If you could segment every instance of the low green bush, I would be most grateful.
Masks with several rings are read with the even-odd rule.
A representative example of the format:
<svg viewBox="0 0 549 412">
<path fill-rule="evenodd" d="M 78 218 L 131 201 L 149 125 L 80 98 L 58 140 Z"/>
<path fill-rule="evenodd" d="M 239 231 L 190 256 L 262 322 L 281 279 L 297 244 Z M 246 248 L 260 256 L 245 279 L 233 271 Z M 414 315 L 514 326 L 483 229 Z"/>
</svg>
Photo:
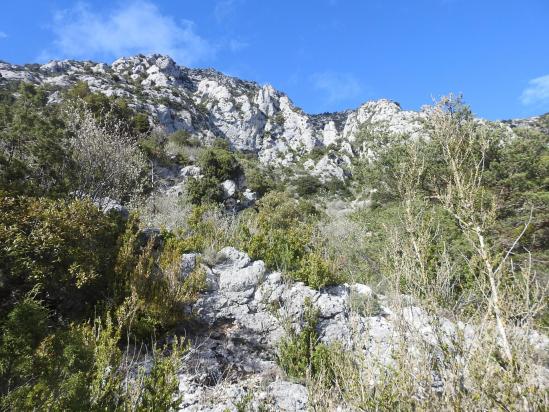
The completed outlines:
<svg viewBox="0 0 549 412">
<path fill-rule="evenodd" d="M 228 179 L 235 179 L 241 172 L 241 168 L 239 163 L 234 154 L 225 148 L 214 146 L 203 150 L 198 157 L 198 163 L 204 176 L 210 178 L 214 178 L 221 182 Z"/>
<path fill-rule="evenodd" d="M 217 203 L 223 201 L 223 192 L 219 180 L 213 177 L 204 176 L 202 177 L 192 177 L 187 180 L 185 188 L 189 200 L 192 204 L 197 205 L 212 203 Z"/>
<path fill-rule="evenodd" d="M 258 202 L 258 213 L 256 217 L 257 230 L 250 234 L 249 240 L 246 245 L 247 252 L 255 259 L 263 259 L 267 266 L 273 269 L 283 270 L 287 272 L 298 270 L 301 264 L 301 260 L 307 252 L 307 247 L 310 242 L 312 233 L 312 227 L 310 223 L 318 214 L 315 208 L 309 203 L 293 199 L 283 192 L 271 192 Z"/>
<path fill-rule="evenodd" d="M 290 328 L 287 332 L 287 336 L 280 341 L 277 354 L 277 363 L 289 376 L 297 379 L 303 381 L 310 378 L 320 377 L 327 382 L 332 382 L 335 376 L 333 368 L 333 360 L 335 352 L 332 348 L 324 344 L 320 343 L 318 334 L 316 330 L 318 322 L 318 310 L 315 309 L 309 299 L 305 300 L 304 325 L 300 332 L 296 332 L 294 328 Z"/>
<path fill-rule="evenodd" d="M 301 260 L 299 269 L 289 274 L 293 279 L 301 281 L 315 289 L 319 289 L 326 286 L 335 285 L 342 282 L 341 281 L 329 263 L 317 252 L 311 252 L 304 256 Z"/>
<path fill-rule="evenodd" d="M 178 391 L 177 373 L 185 347 L 178 340 L 171 347 L 171 355 L 164 357 L 160 348 L 154 344 L 151 351 L 152 361 L 148 374 L 143 367 L 133 370 L 119 346 L 121 331 L 108 315 L 103 322 L 99 318 L 93 322 L 54 328 L 55 322 L 41 302 L 29 295 L 13 307 L 0 331 L 0 409 L 5 410 L 165 410 L 176 409 L 180 401 L 176 395 Z"/>
<path fill-rule="evenodd" d="M 309 175 L 302 175 L 293 181 L 298 195 L 303 197 L 310 196 L 315 194 L 322 188 L 322 184 L 318 177 L 313 176 Z"/>
</svg>

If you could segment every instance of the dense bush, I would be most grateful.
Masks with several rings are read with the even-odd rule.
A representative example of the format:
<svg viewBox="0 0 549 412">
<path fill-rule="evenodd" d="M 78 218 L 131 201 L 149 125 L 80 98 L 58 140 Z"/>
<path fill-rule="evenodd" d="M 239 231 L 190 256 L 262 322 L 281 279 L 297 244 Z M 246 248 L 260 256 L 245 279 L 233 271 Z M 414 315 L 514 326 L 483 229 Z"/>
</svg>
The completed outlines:
<svg viewBox="0 0 549 412">
<path fill-rule="evenodd" d="M 307 246 L 310 241 L 312 228 L 308 223 L 318 212 L 308 203 L 296 201 L 283 192 L 271 192 L 258 202 L 259 211 L 257 215 L 257 230 L 252 235 L 247 246 L 247 251 L 253 258 L 264 260 L 268 267 L 289 272 L 299 269 L 302 257 L 307 253 Z"/>
<path fill-rule="evenodd" d="M 242 166 L 245 177 L 247 188 L 256 193 L 261 197 L 270 191 L 277 190 L 281 185 L 277 178 L 276 173 L 269 169 L 263 165 L 259 164 L 259 161 L 255 158 L 241 158 L 239 161 Z"/>
<path fill-rule="evenodd" d="M 325 286 L 333 285 L 341 283 L 341 279 L 337 276 L 337 272 L 321 254 L 317 252 L 311 252 L 304 256 L 301 261 L 299 269 L 291 274 L 292 278 L 303 282 L 312 288 L 319 289 Z"/>
<path fill-rule="evenodd" d="M 317 193 L 320 189 L 323 186 L 318 177 L 313 176 L 308 174 L 300 176 L 294 180 L 294 184 L 296 189 L 297 194 L 302 197 L 310 196 Z"/>
<path fill-rule="evenodd" d="M 175 408 L 178 383 L 176 375 L 182 352 L 180 345 L 171 349 L 172 356 L 163 356 L 164 348 L 149 348 L 149 354 L 154 356 L 153 368 L 148 372 L 127 360 L 123 343 L 136 341 L 146 345 L 156 336 L 160 336 L 173 326 L 185 320 L 183 305 L 193 300 L 204 285 L 204 274 L 198 270 L 183 279 L 178 275 L 182 249 L 169 232 L 163 235 L 164 241 L 157 236 L 144 237 L 134 216 L 126 224 L 117 215 L 106 215 L 88 201 L 74 201 L 2 196 L 0 200 L 0 408 L 4 410 L 32 410 L 45 407 L 49 410 L 99 410 Z M 130 391 L 127 379 L 135 379 L 137 383 Z M 85 319 L 96 319 L 91 324 Z"/>
<path fill-rule="evenodd" d="M 65 92 L 66 96 L 69 101 L 76 102 L 82 101 L 85 105 L 93 114 L 98 123 L 104 126 L 110 125 L 121 124 L 123 133 L 134 135 L 150 132 L 150 127 L 148 117 L 145 113 L 139 113 L 132 109 L 124 98 L 112 96 L 110 97 L 102 93 L 96 92 L 92 92 L 86 82 L 79 82 Z"/>
<path fill-rule="evenodd" d="M 66 133 L 61 118 L 54 109 L 46 105 L 46 96 L 43 90 L 28 84 L 21 83 L 18 90 L 19 95 L 16 99 L 8 92 L 0 92 L 0 190 L 14 194 L 26 194 L 56 196 L 66 193 L 71 187 L 71 181 L 74 175 L 70 157 L 65 148 L 66 140 Z"/>
<path fill-rule="evenodd" d="M 216 147 L 211 147 L 203 150 L 199 155 L 198 160 L 198 164 L 201 168 L 203 174 L 207 177 L 214 178 L 221 182 L 228 179 L 234 179 L 241 173 L 241 169 L 237 159 L 230 151 L 224 148 Z"/>
<path fill-rule="evenodd" d="M 223 201 L 223 192 L 219 180 L 213 177 L 205 176 L 201 177 L 190 177 L 186 183 L 186 192 L 190 202 L 196 205 L 211 203 L 217 203 Z"/>
<path fill-rule="evenodd" d="M 330 264 L 315 250 L 312 242 L 313 228 L 313 222 L 319 218 L 319 213 L 313 205 L 305 201 L 299 201 L 282 192 L 270 192 L 258 202 L 258 212 L 254 222 L 252 232 L 248 235 L 244 233 L 243 238 L 246 239 L 243 244 L 247 251 L 253 258 L 263 260 L 269 268 L 285 271 L 284 274 L 295 280 L 303 282 L 314 288 L 318 288 L 337 283 L 337 278 Z M 249 232 L 249 227 L 242 227 L 243 232 Z"/>
<path fill-rule="evenodd" d="M 213 147 L 205 148 L 199 153 L 198 160 L 198 164 L 201 169 L 202 177 L 189 179 L 186 186 L 189 199 L 192 203 L 198 205 L 204 203 L 216 203 L 221 201 L 223 192 L 219 184 L 228 179 L 236 179 L 242 172 L 241 167 L 236 157 L 223 144 L 219 143 Z"/>
<path fill-rule="evenodd" d="M 117 277 L 114 300 L 125 310 L 132 313 L 127 318 L 127 323 L 121 325 L 129 330 L 132 337 L 144 340 L 163 332 L 185 320 L 183 307 L 195 298 L 198 292 L 204 288 L 204 275 L 199 269 L 183 279 L 180 278 L 180 262 L 181 254 L 188 251 L 188 242 L 181 241 L 168 232 L 161 234 L 154 234 L 144 239 L 138 228 L 138 221 L 133 217 L 128 223 L 125 232 L 121 238 L 121 244 L 115 267 Z"/>
<path fill-rule="evenodd" d="M 67 106 L 64 111 L 67 128 L 70 133 L 70 137 L 68 141 L 75 170 L 74 184 L 78 194 L 90 197 L 96 202 L 100 202 L 107 198 L 114 199 L 120 202 L 127 202 L 142 193 L 146 174 L 147 163 L 139 147 L 137 139 L 126 131 L 124 123 L 118 122 L 112 122 L 107 125 L 99 123 L 87 107 L 78 104 L 73 106 Z"/>
<path fill-rule="evenodd" d="M 100 93 L 91 93 L 85 84 L 78 85 L 67 93 L 69 100 L 61 104 L 47 104 L 45 89 L 21 82 L 17 97 L 8 91 L 3 91 L 0 96 L 0 190 L 13 194 L 31 194 L 35 196 L 61 197 L 77 193 L 97 198 L 107 196 L 120 200 L 127 200 L 131 193 L 141 191 L 141 182 L 146 166 L 143 157 L 138 149 L 136 134 L 140 133 L 148 120 L 138 114 L 122 99 L 112 99 Z"/>
<path fill-rule="evenodd" d="M 1 299 L 5 304 L 11 300 L 20 298 L 28 291 L 38 288 L 48 302 L 66 315 L 89 314 L 98 300 L 104 297 L 113 284 L 114 278 L 113 268 L 117 249 L 117 239 L 121 226 L 120 220 L 113 216 L 106 216 L 88 201 L 76 201 L 50 200 L 43 198 L 11 197 L 0 197 L 0 271 L 1 275 L 0 290 Z"/>
<path fill-rule="evenodd" d="M 171 355 L 163 356 L 160 349 L 153 345 L 150 352 L 152 359 L 149 373 L 133 364 L 119 347 L 120 331 L 108 316 L 104 322 L 97 319 L 93 322 L 52 329 L 55 324 L 47 309 L 31 295 L 19 302 L 8 315 L 7 320 L 0 328 L 0 409 L 5 410 L 163 410 L 176 409 L 180 400 L 175 395 L 178 389 L 177 374 L 184 348 L 178 341 L 171 348 Z"/>
</svg>

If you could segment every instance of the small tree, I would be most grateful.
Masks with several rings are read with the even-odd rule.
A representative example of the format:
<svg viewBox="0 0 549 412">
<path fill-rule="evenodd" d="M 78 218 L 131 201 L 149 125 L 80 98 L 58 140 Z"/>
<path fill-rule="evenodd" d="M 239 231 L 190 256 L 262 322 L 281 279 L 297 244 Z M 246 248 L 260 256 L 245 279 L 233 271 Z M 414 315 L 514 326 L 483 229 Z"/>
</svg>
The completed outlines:
<svg viewBox="0 0 549 412">
<path fill-rule="evenodd" d="M 108 123 L 100 123 L 94 116 L 92 112 L 83 101 L 78 101 L 65 107 L 65 115 L 67 127 L 71 135 L 69 142 L 72 158 L 77 169 L 76 180 L 76 192 L 80 197 L 86 196 L 99 203 L 108 198 L 120 201 L 126 201 L 141 192 L 144 181 L 144 172 L 147 165 L 144 156 L 140 150 L 137 141 L 127 130 L 124 124 L 117 120 L 112 120 Z"/>
<path fill-rule="evenodd" d="M 514 356 L 507 332 L 507 322 L 519 316 L 528 319 L 543 309 L 543 292 L 538 287 L 527 266 L 519 274 L 510 260 L 516 246 L 529 227 L 532 218 L 523 223 L 521 231 L 507 250 L 500 250 L 492 240 L 490 234 L 496 222 L 497 212 L 496 198 L 484 186 L 484 171 L 492 141 L 488 128 L 474 120 L 461 101 L 450 96 L 442 99 L 432 110 L 429 121 L 430 127 L 430 136 L 434 144 L 440 147 L 443 162 L 447 169 L 443 184 L 438 187 L 435 197 L 457 222 L 461 231 L 473 250 L 475 263 L 471 263 L 472 268 L 478 275 L 479 290 L 487 297 L 487 316 L 493 315 L 504 360 L 510 365 L 514 365 Z M 506 302 L 504 296 L 507 291 L 513 298 Z M 521 289 L 528 291 L 522 296 Z"/>
</svg>

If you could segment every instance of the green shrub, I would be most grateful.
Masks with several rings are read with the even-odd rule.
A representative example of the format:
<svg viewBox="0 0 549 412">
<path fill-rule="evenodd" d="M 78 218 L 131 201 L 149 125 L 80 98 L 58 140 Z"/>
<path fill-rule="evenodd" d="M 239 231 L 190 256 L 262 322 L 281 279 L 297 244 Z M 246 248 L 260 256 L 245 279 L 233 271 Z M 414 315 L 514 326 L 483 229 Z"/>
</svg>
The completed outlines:
<svg viewBox="0 0 549 412">
<path fill-rule="evenodd" d="M 282 369 L 291 377 L 304 381 L 309 378 L 319 377 L 322 376 L 325 381 L 331 383 L 335 375 L 332 361 L 334 352 L 333 349 L 319 342 L 319 338 L 316 331 L 318 320 L 318 310 L 314 309 L 312 304 L 308 298 L 305 302 L 304 321 L 304 326 L 298 334 L 292 327 L 288 332 L 288 335 L 280 341 L 277 354 L 277 362 Z"/>
<path fill-rule="evenodd" d="M 325 286 L 335 285 L 341 282 L 340 280 L 336 275 L 334 270 L 330 266 L 328 262 L 317 252 L 312 252 L 304 256 L 301 261 L 299 269 L 298 269 L 290 274 L 292 278 L 303 282 L 314 289 L 319 289 Z"/>
<path fill-rule="evenodd" d="M 147 114 L 143 113 L 136 113 L 133 118 L 133 122 L 132 127 L 135 132 L 140 134 L 144 134 L 149 132 L 151 128 Z"/>
<path fill-rule="evenodd" d="M 185 130 L 178 130 L 168 136 L 168 140 L 173 143 L 180 146 L 191 146 L 195 147 L 196 146 L 198 142 L 194 140 L 191 140 L 191 136 L 189 132 Z"/>
<path fill-rule="evenodd" d="M 0 197 L 0 270 L 1 274 L 0 291 L 1 299 L 5 302 L 12 298 L 17 298 L 38 286 L 48 304 L 73 317 L 79 314 L 88 314 L 99 299 L 103 298 L 113 284 L 114 278 L 113 268 L 117 249 L 117 238 L 123 224 L 118 217 L 105 215 L 88 201 L 78 201 L 50 200 L 42 198 L 14 197 Z"/>
<path fill-rule="evenodd" d="M 234 179 L 241 173 L 241 169 L 237 159 L 231 152 L 224 148 L 218 147 L 211 147 L 203 150 L 199 155 L 198 160 L 198 164 L 201 168 L 202 173 L 205 177 L 214 178 L 221 182 L 228 179 Z"/>
<path fill-rule="evenodd" d="M 255 259 L 263 259 L 267 266 L 274 269 L 284 270 L 288 272 L 298 270 L 301 264 L 301 259 L 307 254 L 307 247 L 311 240 L 312 230 L 311 221 L 318 216 L 318 211 L 309 203 L 292 199 L 287 194 L 280 192 L 271 192 L 258 202 L 259 211 L 256 218 L 257 230 L 250 237 L 246 245 L 247 252 Z"/>
<path fill-rule="evenodd" d="M 201 177 L 192 177 L 187 180 L 185 188 L 190 202 L 196 205 L 211 203 L 217 203 L 223 201 L 223 192 L 219 180 L 214 177 L 205 176 Z"/>
<path fill-rule="evenodd" d="M 152 134 L 140 139 L 139 144 L 140 149 L 146 154 L 149 159 L 153 159 L 157 160 L 160 164 L 165 165 L 169 165 L 169 160 L 166 155 L 164 151 L 162 138 L 156 134 Z"/>
<path fill-rule="evenodd" d="M 246 187 L 259 195 L 260 197 L 264 195 L 268 192 L 276 189 L 279 184 L 275 175 L 272 171 L 267 169 L 258 163 L 257 159 L 242 159 L 240 162 L 242 166 L 246 180 Z"/>
<path fill-rule="evenodd" d="M 317 162 L 324 156 L 329 153 L 329 148 L 324 146 L 315 146 L 308 155 L 308 157 L 316 162 Z"/>
<path fill-rule="evenodd" d="M 40 302 L 29 296 L 14 307 L 1 329 L 0 344 L 0 410 L 50 410 L 54 411 L 77 410 L 164 410 L 177 409 L 181 399 L 174 396 L 178 391 L 177 373 L 181 365 L 181 358 L 186 348 L 176 339 L 170 349 L 171 355 L 163 355 L 163 349 L 153 344 L 151 369 L 147 373 L 143 367 L 133 370 L 119 346 L 121 331 L 108 315 L 102 320 L 52 330 L 47 311 Z"/>
<path fill-rule="evenodd" d="M 281 112 L 277 112 L 273 118 L 274 123 L 277 125 L 284 125 L 285 121 L 285 118 L 283 113 Z"/>
<path fill-rule="evenodd" d="M 269 268 L 289 272 L 297 270 L 301 267 L 301 259 L 307 252 L 307 245 L 309 244 L 311 236 L 311 229 L 308 225 L 298 224 L 294 227 L 285 230 L 275 229 L 268 231 L 261 231 L 252 236 L 247 246 L 247 251 L 253 259 L 262 259 Z"/>
<path fill-rule="evenodd" d="M 186 185 L 187 193 L 192 204 L 199 205 L 205 203 L 217 203 L 223 200 L 223 193 L 220 184 L 227 179 L 234 179 L 240 175 L 242 171 L 239 163 L 235 156 L 231 152 L 224 148 L 214 146 L 203 150 L 199 153 L 198 160 L 198 165 L 200 166 L 203 177 L 189 179 Z"/>
<path fill-rule="evenodd" d="M 184 306 L 196 298 L 198 293 L 205 288 L 205 274 L 198 269 L 184 279 L 180 279 L 180 264 L 181 254 L 188 251 L 190 245 L 195 245 L 180 239 L 170 232 L 150 237 L 144 246 L 141 238 L 136 218 L 132 217 L 121 240 L 120 251 L 117 258 L 116 267 L 117 286 L 115 300 L 119 306 L 119 312 L 123 314 L 122 318 L 128 318 L 122 325 L 131 331 L 131 336 L 139 340 L 144 340 L 166 331 L 177 324 L 185 321 Z"/>
<path fill-rule="evenodd" d="M 317 193 L 320 189 L 323 186 L 318 177 L 313 176 L 309 175 L 300 176 L 293 182 L 296 188 L 296 192 L 303 197 L 313 195 Z"/>
<path fill-rule="evenodd" d="M 9 93 L 0 91 L 0 160 L 0 191 L 15 194 L 47 195 L 53 197 L 66 194 L 71 188 L 71 181 L 74 177 L 72 165 L 67 148 L 67 135 L 60 117 L 55 109 L 46 105 L 46 95 L 43 89 L 21 82 L 18 92 L 19 96 L 15 98 Z"/>
</svg>

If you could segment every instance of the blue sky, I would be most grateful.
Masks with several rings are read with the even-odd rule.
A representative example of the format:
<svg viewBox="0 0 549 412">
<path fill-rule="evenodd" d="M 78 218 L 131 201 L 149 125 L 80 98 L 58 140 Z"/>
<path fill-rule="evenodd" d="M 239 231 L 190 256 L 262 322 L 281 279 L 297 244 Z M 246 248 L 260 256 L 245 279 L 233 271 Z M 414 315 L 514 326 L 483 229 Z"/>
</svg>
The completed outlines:
<svg viewBox="0 0 549 412">
<path fill-rule="evenodd" d="M 416 109 L 449 92 L 461 93 L 477 115 L 491 119 L 522 117 L 549 112 L 549 0 L 285 0 L 271 1 L 249 0 L 144 0 L 102 1 L 28 0 L 3 2 L 0 15 L 0 59 L 14 63 L 45 62 L 51 59 L 75 58 L 109 62 L 123 55 L 154 52 L 170 54 L 179 64 L 195 67 L 213 67 L 228 74 L 262 83 L 269 83 L 288 94 L 295 104 L 312 113 L 353 108 L 370 99 L 387 98 L 397 101 L 406 109 Z"/>
</svg>

